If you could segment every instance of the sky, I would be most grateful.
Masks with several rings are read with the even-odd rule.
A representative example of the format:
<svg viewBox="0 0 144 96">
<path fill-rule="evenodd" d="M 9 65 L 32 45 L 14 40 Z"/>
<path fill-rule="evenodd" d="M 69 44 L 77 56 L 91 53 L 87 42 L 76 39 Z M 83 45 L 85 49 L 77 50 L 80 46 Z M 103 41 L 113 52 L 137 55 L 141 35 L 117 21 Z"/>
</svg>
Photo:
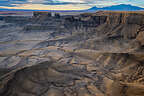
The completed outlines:
<svg viewBox="0 0 144 96">
<path fill-rule="evenodd" d="M 115 5 L 122 4 L 130 4 L 136 6 L 143 7 L 144 9 L 144 0 L 0 0 L 0 8 L 17 9 L 25 9 L 42 10 L 81 10 L 88 9 L 94 6 L 98 7 L 102 7 Z"/>
</svg>

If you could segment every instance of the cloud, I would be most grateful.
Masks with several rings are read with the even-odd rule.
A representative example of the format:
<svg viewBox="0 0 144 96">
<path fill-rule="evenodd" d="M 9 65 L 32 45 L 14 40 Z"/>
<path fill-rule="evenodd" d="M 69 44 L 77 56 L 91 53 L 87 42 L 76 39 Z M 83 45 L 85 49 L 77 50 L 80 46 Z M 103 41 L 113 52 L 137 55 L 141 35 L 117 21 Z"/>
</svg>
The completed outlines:
<svg viewBox="0 0 144 96">
<path fill-rule="evenodd" d="M 24 6 L 28 5 L 26 6 L 32 5 L 30 6 L 35 6 L 35 7 L 39 5 L 40 7 L 45 6 L 45 8 L 47 9 L 46 7 L 52 6 L 53 7 L 57 7 L 57 5 L 62 5 L 59 7 L 65 6 L 73 6 L 72 9 L 74 6 L 78 6 L 80 7 L 84 6 L 89 7 L 87 6 L 91 7 L 94 6 L 101 7 L 114 5 L 123 4 L 129 4 L 137 6 L 144 7 L 144 5 L 143 0 L 0 0 L 0 7 L 4 7 L 17 8 L 21 6 Z M 80 9 L 77 7 L 76 7 L 76 8 Z M 67 7 L 63 7 L 65 8 Z M 68 9 L 70 9 L 69 7 Z"/>
<path fill-rule="evenodd" d="M 11 7 L 13 7 L 19 4 L 19 5 L 22 4 L 36 4 L 51 5 L 64 5 L 75 4 L 73 5 L 78 4 L 85 4 L 87 3 L 83 0 L 0 0 L 0 6 Z"/>
<path fill-rule="evenodd" d="M 14 4 L 23 4 L 27 3 L 27 0 L 0 0 L 0 6 L 7 6 L 12 7 L 17 6 Z"/>
<path fill-rule="evenodd" d="M 71 4 L 65 5 L 53 5 L 55 6 L 50 5 L 36 4 L 23 4 L 19 6 L 20 5 L 18 5 L 14 7 L 4 7 L 2 8 L 11 9 L 26 9 L 39 10 L 84 10 L 90 8 L 89 6 L 81 5 L 75 5 Z"/>
<path fill-rule="evenodd" d="M 100 5 L 105 6 L 117 4 L 122 4 L 120 3 L 125 4 L 131 4 L 144 6 L 143 0 L 0 0 L 0 6 L 14 6 L 16 4 L 37 4 L 52 5 L 59 5 L 74 4 L 80 4 L 95 5 Z"/>
<path fill-rule="evenodd" d="M 61 5 L 74 4 L 84 4 L 86 3 L 81 0 L 45 0 L 45 3 L 42 4 L 49 5 Z"/>
<path fill-rule="evenodd" d="M 85 1 L 81 0 L 36 0 L 38 1 L 32 0 L 28 0 L 30 3 L 34 4 L 38 4 L 51 5 L 60 5 L 73 4 L 85 4 Z"/>
</svg>

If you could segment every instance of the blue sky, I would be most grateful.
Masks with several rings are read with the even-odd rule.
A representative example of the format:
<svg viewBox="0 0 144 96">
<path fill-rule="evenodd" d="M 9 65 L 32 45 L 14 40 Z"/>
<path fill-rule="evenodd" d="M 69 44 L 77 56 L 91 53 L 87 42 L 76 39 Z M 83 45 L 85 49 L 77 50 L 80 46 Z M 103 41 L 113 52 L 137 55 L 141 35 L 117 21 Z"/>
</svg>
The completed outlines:
<svg viewBox="0 0 144 96">
<path fill-rule="evenodd" d="M 47 10 L 74 10 L 87 9 L 93 6 L 101 7 L 114 5 L 123 4 L 129 4 L 137 6 L 142 7 L 144 8 L 144 0 L 0 0 L 0 8 L 18 9 L 30 9 Z"/>
</svg>

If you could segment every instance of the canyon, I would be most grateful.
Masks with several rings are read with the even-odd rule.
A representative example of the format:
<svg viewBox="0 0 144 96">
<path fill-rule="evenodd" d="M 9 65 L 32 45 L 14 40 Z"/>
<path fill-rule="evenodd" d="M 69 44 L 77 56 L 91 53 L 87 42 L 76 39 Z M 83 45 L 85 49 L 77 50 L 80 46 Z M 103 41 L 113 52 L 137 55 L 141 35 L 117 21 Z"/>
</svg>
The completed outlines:
<svg viewBox="0 0 144 96">
<path fill-rule="evenodd" d="M 24 17 L 12 16 L 0 17 L 0 96 L 144 96 L 144 52 L 144 11 L 125 12 L 127 11 L 99 11 L 94 13 L 84 13 L 73 15 L 62 15 L 57 13 L 43 12 L 34 12 L 32 17 Z"/>
</svg>

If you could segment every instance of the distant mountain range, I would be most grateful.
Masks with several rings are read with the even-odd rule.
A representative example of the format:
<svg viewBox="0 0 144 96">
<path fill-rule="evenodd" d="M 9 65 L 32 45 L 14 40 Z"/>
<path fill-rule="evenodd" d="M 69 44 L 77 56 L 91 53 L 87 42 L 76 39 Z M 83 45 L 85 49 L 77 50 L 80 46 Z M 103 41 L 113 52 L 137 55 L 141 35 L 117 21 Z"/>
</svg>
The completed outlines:
<svg viewBox="0 0 144 96">
<path fill-rule="evenodd" d="M 136 6 L 135 6 L 128 4 L 121 4 L 119 5 L 114 5 L 106 7 L 99 8 L 95 6 L 89 9 L 85 10 L 32 10 L 18 9 L 10 9 L 0 8 L 0 11 L 42 11 L 57 12 L 92 12 L 101 10 L 104 11 L 102 10 L 115 11 L 143 11 L 144 9 L 144 8 Z"/>
<path fill-rule="evenodd" d="M 119 4 L 121 5 L 116 5 L 105 7 L 100 8 L 96 7 L 91 7 L 93 8 L 88 9 L 88 11 L 94 11 L 103 10 L 116 11 L 139 11 L 144 10 L 144 8 L 143 8 L 136 6 L 124 4 Z"/>
</svg>

